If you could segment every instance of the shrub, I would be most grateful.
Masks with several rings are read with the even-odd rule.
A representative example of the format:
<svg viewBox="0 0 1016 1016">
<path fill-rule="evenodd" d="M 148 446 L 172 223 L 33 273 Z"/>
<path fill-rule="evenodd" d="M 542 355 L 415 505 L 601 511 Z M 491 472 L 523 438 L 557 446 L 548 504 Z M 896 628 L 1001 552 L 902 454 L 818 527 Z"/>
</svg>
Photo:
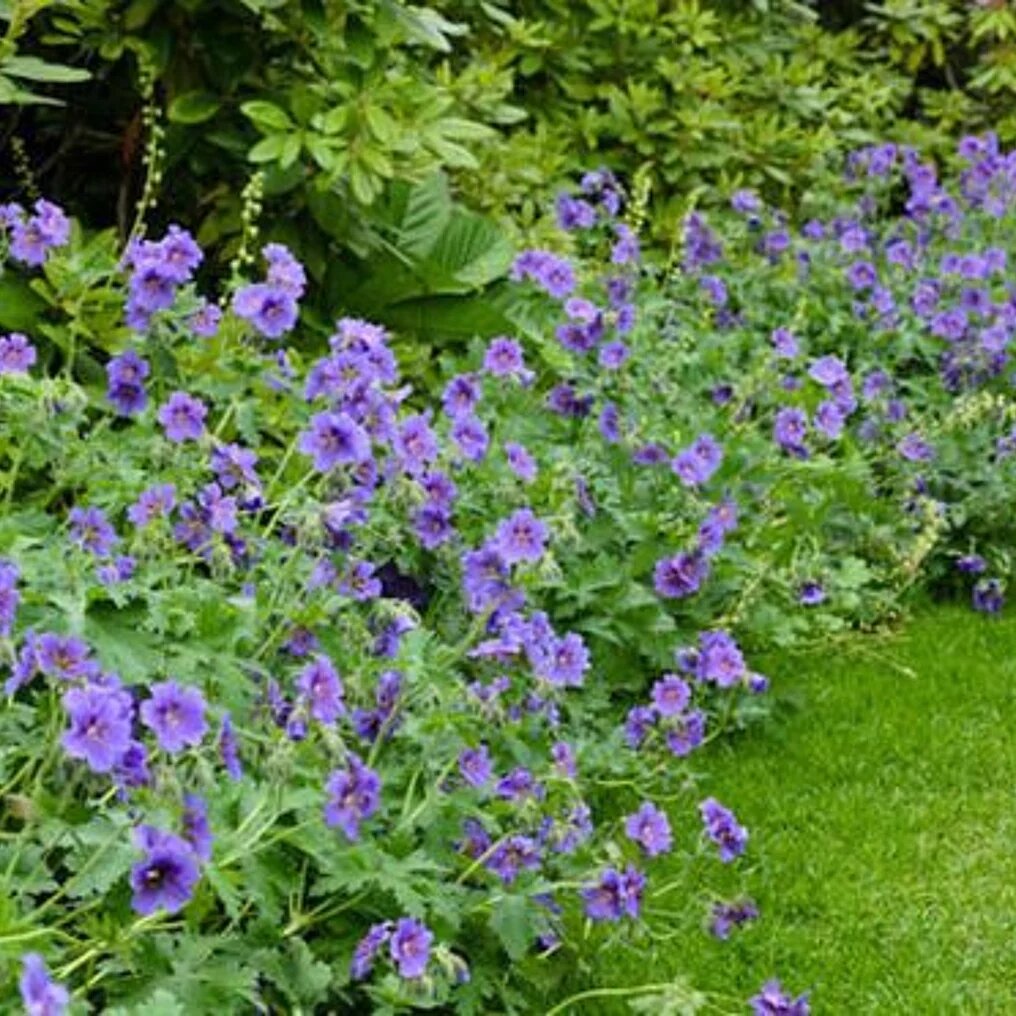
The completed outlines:
<svg viewBox="0 0 1016 1016">
<path fill-rule="evenodd" d="M 654 203 L 645 240 L 666 247 L 685 209 L 744 185 L 792 207 L 837 169 L 847 149 L 886 137 L 947 151 L 959 129 L 994 126 L 1007 142 L 1013 133 L 1006 105 L 1014 84 L 1009 46 L 1016 22 L 1005 6 L 935 0 L 828 4 L 633 0 L 528 0 L 524 3 L 314 3 L 217 1 L 201 3 L 47 5 L 22 43 L 46 58 L 90 68 L 94 82 L 59 91 L 68 108 L 24 110 L 11 124 L 41 190 L 70 200 L 89 224 L 107 224 L 113 208 L 122 236 L 129 234 L 135 200 L 153 196 L 145 184 L 145 152 L 156 156 L 157 191 L 175 215 L 198 226 L 198 239 L 223 263 L 234 256 L 243 232 L 241 192 L 253 168 L 262 169 L 273 237 L 295 249 L 318 282 L 314 297 L 325 313 L 373 314 L 404 329 L 413 315 L 392 310 L 410 298 L 462 296 L 462 280 L 438 273 L 408 231 L 448 224 L 446 219 L 402 219 L 406 188 L 444 170 L 472 209 L 482 209 L 511 229 L 533 226 L 548 187 L 563 183 L 586 164 L 607 164 L 626 179 L 651 183 Z M 469 259 L 468 286 L 475 289 L 503 274 L 490 236 Z M 414 308 L 417 325 L 443 304 Z M 402 269 L 386 286 L 393 257 Z"/>
<path fill-rule="evenodd" d="M 55 5 L 38 17 L 30 41 L 37 51 L 95 69 L 93 83 L 72 90 L 68 108 L 23 111 L 8 128 L 27 148 L 29 185 L 72 203 L 73 211 L 91 226 L 116 225 L 122 238 L 131 235 L 137 203 L 148 222 L 158 223 L 162 204 L 196 227 L 196 236 L 220 271 L 239 254 L 251 197 L 271 208 L 269 238 L 293 247 L 317 283 L 313 295 L 328 321 L 338 309 L 386 319 L 417 326 L 506 272 L 505 241 L 491 224 L 453 204 L 440 172 L 479 166 L 476 151 L 495 140 L 495 128 L 523 115 L 504 101 L 507 85 L 492 78 L 479 83 L 461 43 L 466 28 L 428 7 L 399 2 L 314 3 L 223 2 Z"/>
<path fill-rule="evenodd" d="M 465 172 L 470 200 L 494 211 L 506 206 L 528 221 L 538 213 L 544 187 L 588 164 L 604 163 L 629 180 L 642 173 L 654 188 L 651 240 L 666 245 L 688 204 L 707 204 L 741 186 L 751 186 L 792 212 L 803 195 L 820 190 L 851 148 L 887 139 L 914 144 L 947 159 L 958 133 L 993 128 L 1007 144 L 1015 140 L 1010 98 L 1016 85 L 1012 39 L 1016 33 L 1016 15 L 1007 4 L 985 0 L 910 0 L 791 2 L 698 0 L 670 4 L 659 0 L 529 0 L 499 7 L 499 17 L 473 26 L 486 61 L 515 71 L 513 101 L 530 114 L 484 162 L 479 173 Z"/>
</svg>

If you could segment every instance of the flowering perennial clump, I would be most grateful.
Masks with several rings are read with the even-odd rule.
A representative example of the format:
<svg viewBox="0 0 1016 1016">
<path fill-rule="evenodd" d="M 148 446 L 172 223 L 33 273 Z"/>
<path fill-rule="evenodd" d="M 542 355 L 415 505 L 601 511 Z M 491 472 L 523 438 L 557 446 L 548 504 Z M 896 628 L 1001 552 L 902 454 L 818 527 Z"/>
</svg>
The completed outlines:
<svg viewBox="0 0 1016 1016">
<path fill-rule="evenodd" d="M 1 212 L 0 251 L 52 301 L 45 325 L 0 336 L 0 462 L 0 654 L 6 700 L 0 723 L 11 750 L 6 836 L 12 920 L 55 930 L 23 959 L 22 998 L 29 1010 L 61 1012 L 71 993 L 99 1011 L 168 996 L 188 1010 L 511 1006 L 532 962 L 547 985 L 585 936 L 638 936 L 639 949 L 656 947 L 656 871 L 698 852 L 703 863 L 731 865 L 748 850 L 748 830 L 714 797 L 698 801 L 684 767 L 714 736 L 761 713 L 768 681 L 749 664 L 756 650 L 878 619 L 922 573 L 943 586 L 965 584 L 978 611 L 1003 609 L 1007 559 L 990 531 L 1014 491 L 1010 347 L 1016 316 L 1005 276 L 1012 164 L 990 138 L 963 146 L 968 167 L 951 187 L 916 152 L 888 147 L 859 152 L 840 188 L 848 202 L 797 230 L 752 192 L 738 192 L 728 217 L 690 213 L 671 273 L 645 265 L 620 182 L 599 171 L 555 204 L 564 250 L 524 250 L 515 261 L 514 330 L 450 352 L 433 393 L 401 376 L 398 339 L 378 324 L 344 316 L 325 341 L 298 318 L 311 281 L 288 248 L 266 244 L 263 279 L 234 282 L 220 303 L 196 292 L 202 250 L 179 225 L 119 252 L 94 240 L 103 271 L 74 274 L 82 239 L 52 204 Z M 721 940 L 759 914 L 750 899 L 713 900 L 708 929 Z M 773 981 L 751 1003 L 759 1013 L 808 1011 Z"/>
</svg>

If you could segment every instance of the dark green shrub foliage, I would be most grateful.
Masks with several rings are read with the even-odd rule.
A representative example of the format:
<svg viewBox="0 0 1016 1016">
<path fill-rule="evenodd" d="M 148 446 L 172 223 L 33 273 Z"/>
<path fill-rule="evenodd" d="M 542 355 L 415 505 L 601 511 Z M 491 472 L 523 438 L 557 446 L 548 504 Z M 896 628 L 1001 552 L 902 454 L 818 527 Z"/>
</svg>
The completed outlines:
<svg viewBox="0 0 1016 1016">
<path fill-rule="evenodd" d="M 44 5 L 19 45 L 92 72 L 91 83 L 57 90 L 69 103 L 65 110 L 33 109 L 11 117 L 6 135 L 26 143 L 37 186 L 55 197 L 74 197 L 74 211 L 99 224 L 115 208 L 125 233 L 144 180 L 143 155 L 153 129 L 141 107 L 156 111 L 163 199 L 227 260 L 242 232 L 240 195 L 252 169 L 262 168 L 274 235 L 295 247 L 318 279 L 341 257 L 354 271 L 401 239 L 377 204 L 395 181 L 420 181 L 439 168 L 451 174 L 472 205 L 526 224 L 537 217 L 548 184 L 565 181 L 577 166 L 603 164 L 653 185 L 652 239 L 668 243 L 685 208 L 744 183 L 781 202 L 795 201 L 822 179 L 852 146 L 890 136 L 945 150 L 958 127 L 991 126 L 1007 142 L 1016 130 L 1010 100 L 1016 88 L 1016 15 L 1004 4 L 958 0 L 886 0 L 870 5 L 753 0 L 535 0 L 411 4 L 398 0 L 216 0 L 121 4 L 92 0 L 71 5 Z M 406 297 L 397 288 L 370 309 L 377 313 Z M 330 285 L 321 298 L 334 310 L 342 296 Z M 412 251 L 398 253 L 413 268 Z"/>
</svg>

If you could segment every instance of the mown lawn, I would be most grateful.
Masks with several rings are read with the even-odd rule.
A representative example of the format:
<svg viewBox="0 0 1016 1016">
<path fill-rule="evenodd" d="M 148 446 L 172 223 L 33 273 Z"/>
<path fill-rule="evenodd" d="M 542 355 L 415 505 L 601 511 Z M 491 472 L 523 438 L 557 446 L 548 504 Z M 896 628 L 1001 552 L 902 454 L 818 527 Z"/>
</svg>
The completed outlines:
<svg viewBox="0 0 1016 1016">
<path fill-rule="evenodd" d="M 774 974 L 795 990 L 810 989 L 815 1013 L 1016 1013 L 1016 618 L 987 619 L 959 606 L 926 610 L 897 637 L 864 640 L 793 663 L 770 661 L 776 715 L 755 729 L 708 752 L 702 789 L 733 807 L 751 831 L 746 884 L 762 910 L 762 919 L 724 944 L 703 933 L 678 934 L 654 970 L 635 956 L 605 955 L 596 980 L 603 985 L 660 981 L 684 973 L 697 988 L 745 999 Z M 652 867 L 654 884 L 681 878 L 688 863 L 676 859 Z M 702 869 L 696 864 L 687 891 L 694 894 Z M 718 889 L 724 889 L 725 873 L 717 872 Z"/>
</svg>

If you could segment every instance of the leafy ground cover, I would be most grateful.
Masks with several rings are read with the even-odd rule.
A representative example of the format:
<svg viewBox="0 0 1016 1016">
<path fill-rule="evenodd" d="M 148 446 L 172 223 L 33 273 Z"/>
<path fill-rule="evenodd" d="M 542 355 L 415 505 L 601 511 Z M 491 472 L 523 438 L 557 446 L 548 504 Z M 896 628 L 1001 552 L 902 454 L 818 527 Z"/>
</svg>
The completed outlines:
<svg viewBox="0 0 1016 1016">
<path fill-rule="evenodd" d="M 951 605 L 923 612 L 911 626 L 892 638 L 847 642 L 843 652 L 822 651 L 794 665 L 771 663 L 777 716 L 736 739 L 719 742 L 704 760 L 703 791 L 737 804 L 739 816 L 752 831 L 751 867 L 747 880 L 762 917 L 724 941 L 675 927 L 675 949 L 659 951 L 659 966 L 651 970 L 635 955 L 601 956 L 594 983 L 616 985 L 686 976 L 697 988 L 741 996 L 777 971 L 798 991 L 810 987 L 816 1013 L 995 1013 L 1013 993 L 1011 945 L 1016 909 L 1016 860 L 1010 848 L 1014 831 L 1011 791 L 1016 773 L 1016 747 L 1007 729 L 1016 698 L 1016 618 L 987 621 Z M 701 892 L 701 882 L 678 855 L 657 878 L 674 886 L 674 898 Z M 610 1012 L 611 1000 L 600 998 L 601 1011 Z M 616 1012 L 631 1011 L 619 1000 Z"/>
</svg>

